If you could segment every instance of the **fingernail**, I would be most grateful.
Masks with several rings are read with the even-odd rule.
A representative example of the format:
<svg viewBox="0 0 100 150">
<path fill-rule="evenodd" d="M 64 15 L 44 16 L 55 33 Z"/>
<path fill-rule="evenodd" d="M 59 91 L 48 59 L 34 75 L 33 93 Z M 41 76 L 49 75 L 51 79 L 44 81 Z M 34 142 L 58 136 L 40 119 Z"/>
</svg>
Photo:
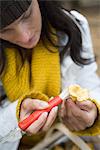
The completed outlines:
<svg viewBox="0 0 100 150">
<path fill-rule="evenodd" d="M 42 115 L 46 117 L 48 114 L 47 112 L 44 112 Z"/>
<path fill-rule="evenodd" d="M 55 107 L 54 110 L 56 113 L 58 109 L 58 107 Z"/>
</svg>

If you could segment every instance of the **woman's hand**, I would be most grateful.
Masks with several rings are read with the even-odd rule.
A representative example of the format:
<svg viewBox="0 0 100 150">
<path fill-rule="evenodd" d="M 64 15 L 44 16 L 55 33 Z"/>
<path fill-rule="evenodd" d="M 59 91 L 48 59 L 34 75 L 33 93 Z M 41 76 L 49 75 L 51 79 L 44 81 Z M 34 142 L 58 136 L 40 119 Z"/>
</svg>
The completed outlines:
<svg viewBox="0 0 100 150">
<path fill-rule="evenodd" d="M 55 120 L 57 115 L 58 109 L 58 107 L 54 107 L 49 113 L 48 115 L 48 112 L 44 112 L 39 118 L 26 129 L 25 132 L 29 135 L 35 134 L 41 131 L 41 132 L 43 131 L 47 131 L 51 126 Z M 26 118 L 35 110 L 44 109 L 48 107 L 49 106 L 47 102 L 40 100 L 36 99 L 32 99 L 28 98 L 24 100 L 21 105 L 20 117 L 20 121 L 21 121 Z"/>
<path fill-rule="evenodd" d="M 97 116 L 97 108 L 95 104 L 90 101 L 86 100 L 88 101 L 79 102 L 78 100 L 75 104 L 71 99 L 66 100 L 68 101 L 63 102 L 62 106 L 61 107 L 61 112 L 60 110 L 59 114 L 63 123 L 72 131 L 78 131 L 86 129 L 87 127 L 91 127 L 93 124 Z"/>
</svg>

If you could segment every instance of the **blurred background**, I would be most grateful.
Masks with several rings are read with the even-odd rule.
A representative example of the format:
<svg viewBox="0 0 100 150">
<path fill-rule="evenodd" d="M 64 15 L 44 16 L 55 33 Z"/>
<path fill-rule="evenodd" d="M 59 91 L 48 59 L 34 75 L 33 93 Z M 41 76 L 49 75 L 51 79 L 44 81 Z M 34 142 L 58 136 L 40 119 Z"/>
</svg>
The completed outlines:
<svg viewBox="0 0 100 150">
<path fill-rule="evenodd" d="M 77 10 L 85 16 L 88 20 L 90 27 L 91 34 L 92 38 L 93 46 L 95 52 L 96 58 L 96 60 L 98 64 L 98 73 L 100 77 L 100 0 L 62 0 L 64 4 L 64 7 L 70 9 L 70 10 L 72 9 Z"/>
</svg>

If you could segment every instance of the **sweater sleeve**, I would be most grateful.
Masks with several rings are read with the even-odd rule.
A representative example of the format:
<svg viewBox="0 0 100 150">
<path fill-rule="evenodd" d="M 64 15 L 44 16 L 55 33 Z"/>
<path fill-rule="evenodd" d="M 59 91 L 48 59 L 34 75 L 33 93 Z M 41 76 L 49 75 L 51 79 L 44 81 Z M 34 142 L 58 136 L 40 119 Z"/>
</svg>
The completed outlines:
<svg viewBox="0 0 100 150">
<path fill-rule="evenodd" d="M 4 137 L 10 132 L 16 128 L 18 127 L 18 123 L 16 115 L 16 109 L 18 101 L 19 100 L 14 101 L 16 102 L 10 103 L 7 98 L 5 98 L 2 102 L 0 106 L 0 138 Z M 4 91 L 0 82 L 0 96 L 4 95 Z M 17 134 L 15 137 L 16 141 L 17 140 L 17 136 L 16 138 Z"/>
</svg>

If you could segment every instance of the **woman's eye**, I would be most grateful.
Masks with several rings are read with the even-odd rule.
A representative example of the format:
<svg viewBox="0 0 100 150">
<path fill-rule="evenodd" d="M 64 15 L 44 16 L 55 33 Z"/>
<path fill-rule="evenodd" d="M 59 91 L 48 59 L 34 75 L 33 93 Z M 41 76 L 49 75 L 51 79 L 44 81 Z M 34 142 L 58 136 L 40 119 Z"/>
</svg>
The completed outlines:
<svg viewBox="0 0 100 150">
<path fill-rule="evenodd" d="M 0 32 L 2 34 L 4 34 L 12 31 L 12 29 L 5 29 L 1 31 Z"/>
</svg>

